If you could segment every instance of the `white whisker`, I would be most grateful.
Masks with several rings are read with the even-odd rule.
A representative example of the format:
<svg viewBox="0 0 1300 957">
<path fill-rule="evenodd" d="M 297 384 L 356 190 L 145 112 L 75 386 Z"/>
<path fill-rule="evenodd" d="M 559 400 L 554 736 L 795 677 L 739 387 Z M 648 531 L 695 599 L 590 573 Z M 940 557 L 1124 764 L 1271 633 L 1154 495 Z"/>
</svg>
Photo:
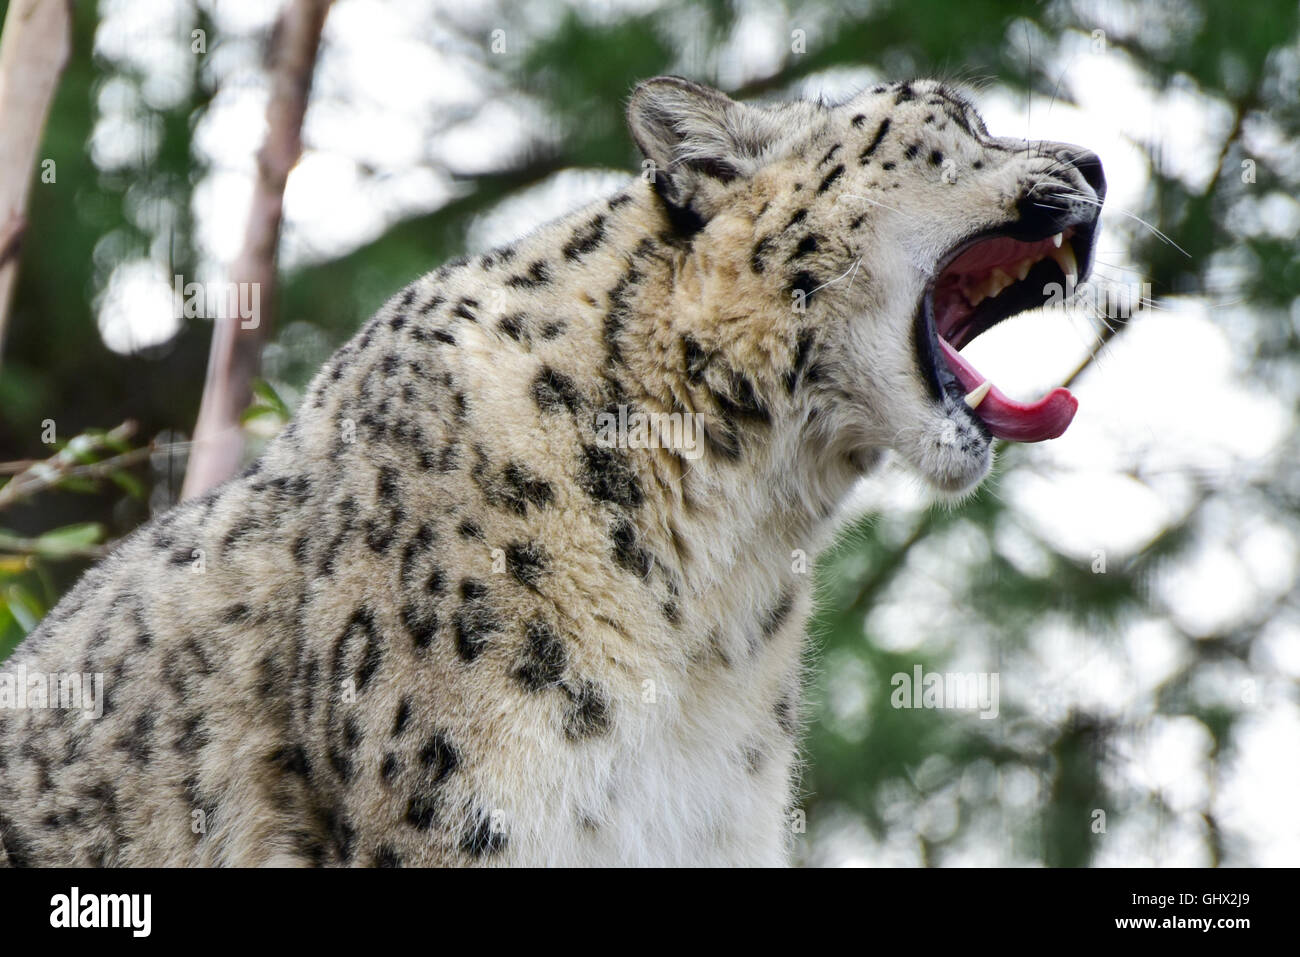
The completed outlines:
<svg viewBox="0 0 1300 957">
<path fill-rule="evenodd" d="M 890 210 L 910 219 L 907 215 L 897 208 L 857 194 L 842 193 L 836 198 L 849 198 L 858 199 L 871 204 L 877 206 Z"/>
<path fill-rule="evenodd" d="M 850 286 L 852 282 L 852 277 L 856 272 L 863 258 L 859 256 L 850 267 L 842 274 L 817 286 L 812 290 L 809 291 L 809 295 L 829 285 L 833 284 L 842 280 L 846 277 L 850 277 Z"/>
</svg>

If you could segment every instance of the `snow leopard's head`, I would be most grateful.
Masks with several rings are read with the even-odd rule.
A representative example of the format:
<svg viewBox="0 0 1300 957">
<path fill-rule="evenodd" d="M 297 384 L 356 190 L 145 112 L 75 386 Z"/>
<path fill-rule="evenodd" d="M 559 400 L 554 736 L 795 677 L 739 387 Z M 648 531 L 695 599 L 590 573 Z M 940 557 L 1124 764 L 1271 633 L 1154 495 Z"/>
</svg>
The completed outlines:
<svg viewBox="0 0 1300 957">
<path fill-rule="evenodd" d="M 638 86 L 629 105 L 630 125 L 670 214 L 700 233 L 694 244 L 712 280 L 700 284 L 714 312 L 745 313 L 751 318 L 693 332 L 698 348 L 723 354 L 753 377 L 764 400 L 804 418 L 803 431 L 821 452 L 864 466 L 882 448 L 894 449 L 937 488 L 954 493 L 969 489 L 989 471 L 991 437 L 1032 442 L 1060 436 L 1073 417 L 1077 401 L 1062 388 L 1032 403 L 1015 402 L 985 380 L 958 351 L 1000 320 L 1055 299 L 1089 274 L 1105 182 L 1099 157 L 1075 145 L 993 137 L 964 95 L 929 79 L 877 87 L 836 105 L 800 100 L 766 106 L 737 103 L 716 90 L 667 76 Z"/>
</svg>

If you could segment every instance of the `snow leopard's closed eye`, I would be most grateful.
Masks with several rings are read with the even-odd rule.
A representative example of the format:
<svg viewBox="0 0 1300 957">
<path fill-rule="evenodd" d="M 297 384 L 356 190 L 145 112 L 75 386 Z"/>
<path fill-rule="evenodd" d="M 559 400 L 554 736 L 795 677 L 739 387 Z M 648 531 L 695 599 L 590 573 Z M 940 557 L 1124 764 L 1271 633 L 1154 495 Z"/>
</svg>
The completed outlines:
<svg viewBox="0 0 1300 957">
<path fill-rule="evenodd" d="M 978 372 L 959 352 L 977 336 L 1010 316 L 1061 298 L 1089 274 L 1106 186 L 1099 158 L 1086 149 L 1068 144 L 994 137 L 964 95 L 934 80 L 879 86 L 836 106 L 803 102 L 759 106 L 734 102 L 717 92 L 677 78 L 660 78 L 637 89 L 630 110 L 633 131 L 647 156 L 661 166 L 660 193 L 711 222 L 741 209 L 753 215 L 751 271 L 770 277 L 765 294 L 806 308 L 811 297 L 820 301 L 815 330 L 828 415 L 819 430 L 838 453 L 873 462 L 867 450 L 893 447 L 941 490 L 963 491 L 986 474 L 990 436 L 1032 442 L 1061 436 L 1078 405 L 1065 388 L 1028 403 L 1013 401 Z"/>
</svg>

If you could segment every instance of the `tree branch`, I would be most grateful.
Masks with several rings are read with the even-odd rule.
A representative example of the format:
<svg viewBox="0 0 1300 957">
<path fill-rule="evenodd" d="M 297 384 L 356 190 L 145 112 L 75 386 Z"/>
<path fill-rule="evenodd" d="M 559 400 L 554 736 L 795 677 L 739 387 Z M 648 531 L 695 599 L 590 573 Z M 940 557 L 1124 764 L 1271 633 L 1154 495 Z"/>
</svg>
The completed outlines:
<svg viewBox="0 0 1300 957">
<path fill-rule="evenodd" d="M 115 449 L 132 437 L 137 427 L 135 422 L 129 420 L 101 436 L 80 436 L 67 446 L 46 459 L 6 463 L 0 463 L 0 474 L 14 474 L 12 478 L 0 488 L 0 509 L 59 485 L 67 480 L 76 478 L 101 479 L 121 469 L 137 464 L 158 450 L 152 445 L 130 450 L 101 461 L 85 463 L 77 457 L 93 455 L 108 449 Z"/>
<path fill-rule="evenodd" d="M 301 131 L 329 0 L 291 0 L 272 33 L 271 93 L 267 108 L 267 135 L 258 156 L 257 171 L 243 245 L 228 274 L 234 289 L 250 290 L 245 301 L 256 304 L 249 322 L 238 316 L 215 319 L 209 362 L 182 498 L 194 497 L 233 476 L 239 468 L 245 442 L 240 417 L 251 398 L 251 386 L 259 368 L 261 351 L 271 325 L 275 283 L 275 263 L 283 212 L 283 192 L 288 175 L 302 154 Z"/>
</svg>

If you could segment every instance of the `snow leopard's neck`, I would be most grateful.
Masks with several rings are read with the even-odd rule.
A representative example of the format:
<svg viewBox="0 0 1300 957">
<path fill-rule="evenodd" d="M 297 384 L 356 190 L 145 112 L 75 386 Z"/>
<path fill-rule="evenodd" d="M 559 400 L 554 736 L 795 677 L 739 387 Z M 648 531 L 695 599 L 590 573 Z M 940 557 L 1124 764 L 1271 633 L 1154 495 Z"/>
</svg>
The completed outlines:
<svg viewBox="0 0 1300 957">
<path fill-rule="evenodd" d="M 582 225 L 600 220 L 601 245 L 586 258 L 584 266 L 604 283 L 604 295 L 592 292 L 598 307 L 586 315 L 603 344 L 600 374 L 610 385 L 610 402 L 600 412 L 623 413 L 617 420 L 619 430 L 634 430 L 640 421 L 650 431 L 679 428 L 693 449 L 631 448 L 628 456 L 646 480 L 648 504 L 674 547 L 669 552 L 688 586 L 697 592 L 736 592 L 738 580 L 764 564 L 786 571 L 810 562 L 833 534 L 837 510 L 852 486 L 872 464 L 828 453 L 820 439 L 818 417 L 824 413 L 809 386 L 820 374 L 805 337 L 800 337 L 786 315 L 794 306 L 782 296 L 761 295 L 748 244 L 737 239 L 753 230 L 751 221 L 770 199 L 762 190 L 703 225 L 677 214 L 644 181 L 636 181 L 613 198 L 565 217 L 563 228 L 585 236 Z"/>
</svg>

